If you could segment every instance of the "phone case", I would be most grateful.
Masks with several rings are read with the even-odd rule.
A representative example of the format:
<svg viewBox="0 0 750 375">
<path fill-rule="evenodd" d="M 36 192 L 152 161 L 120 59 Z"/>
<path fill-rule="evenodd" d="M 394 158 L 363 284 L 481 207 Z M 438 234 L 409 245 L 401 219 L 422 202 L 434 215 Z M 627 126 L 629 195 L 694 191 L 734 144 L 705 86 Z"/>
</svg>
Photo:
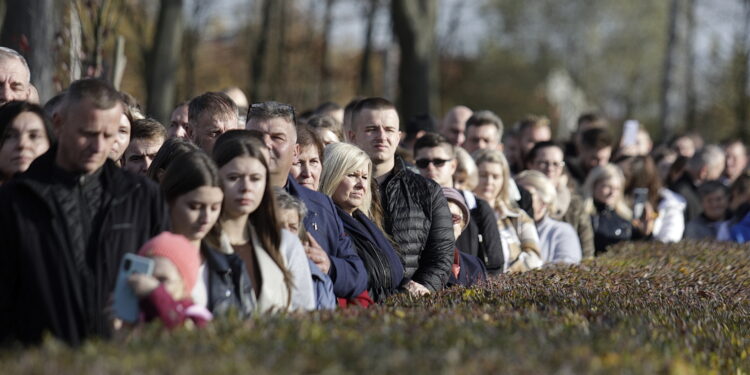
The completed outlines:
<svg viewBox="0 0 750 375">
<path fill-rule="evenodd" d="M 132 254 L 126 254 L 123 258 L 120 265 L 114 295 L 114 312 L 116 317 L 126 322 L 135 323 L 139 318 L 139 308 L 138 299 L 134 292 L 128 283 L 128 277 L 135 273 L 140 273 L 149 275 L 153 274 L 154 262 L 152 259 Z"/>
</svg>

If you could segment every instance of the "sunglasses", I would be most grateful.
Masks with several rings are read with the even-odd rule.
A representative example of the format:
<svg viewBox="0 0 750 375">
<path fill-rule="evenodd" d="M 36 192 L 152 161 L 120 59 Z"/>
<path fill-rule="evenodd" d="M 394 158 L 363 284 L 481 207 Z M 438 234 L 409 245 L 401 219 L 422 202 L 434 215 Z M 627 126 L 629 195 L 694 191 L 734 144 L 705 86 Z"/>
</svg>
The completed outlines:
<svg viewBox="0 0 750 375">
<path fill-rule="evenodd" d="M 442 159 L 436 158 L 434 159 L 419 159 L 415 161 L 416 166 L 420 169 L 425 169 L 431 164 L 435 165 L 435 167 L 439 168 L 445 165 L 445 163 L 452 160 L 453 159 Z"/>
</svg>

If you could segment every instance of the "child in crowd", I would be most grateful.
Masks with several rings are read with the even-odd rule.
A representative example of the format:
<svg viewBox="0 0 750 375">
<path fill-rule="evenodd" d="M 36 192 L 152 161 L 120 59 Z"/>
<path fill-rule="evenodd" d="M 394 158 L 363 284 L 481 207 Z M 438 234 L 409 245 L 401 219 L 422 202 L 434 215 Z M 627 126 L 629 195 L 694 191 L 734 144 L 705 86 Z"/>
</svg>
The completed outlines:
<svg viewBox="0 0 750 375">
<path fill-rule="evenodd" d="M 729 240 L 727 216 L 729 204 L 729 190 L 720 180 L 712 180 L 701 184 L 698 188 L 698 194 L 700 198 L 703 211 L 700 216 L 688 223 L 685 232 L 685 239 Z"/>
<path fill-rule="evenodd" d="M 198 250 L 184 236 L 164 232 L 145 243 L 139 251 L 139 255 L 154 259 L 153 275 L 137 274 L 131 275 L 128 281 L 135 294 L 139 298 L 142 317 L 146 322 L 159 318 L 167 328 L 171 329 L 181 325 L 188 320 L 198 326 L 203 326 L 212 319 L 211 313 L 202 306 L 194 304 L 189 296 L 195 284 L 200 264 L 200 256 Z"/>
</svg>

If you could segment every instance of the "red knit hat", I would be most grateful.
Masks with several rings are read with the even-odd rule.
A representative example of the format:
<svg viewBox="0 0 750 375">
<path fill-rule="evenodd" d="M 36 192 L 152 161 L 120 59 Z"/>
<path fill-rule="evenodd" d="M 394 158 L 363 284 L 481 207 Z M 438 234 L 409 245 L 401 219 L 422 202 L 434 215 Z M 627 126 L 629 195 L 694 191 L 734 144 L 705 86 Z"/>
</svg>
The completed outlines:
<svg viewBox="0 0 750 375">
<path fill-rule="evenodd" d="M 197 280 L 200 266 L 200 259 L 199 250 L 182 235 L 173 234 L 169 232 L 163 232 L 144 244 L 139 251 L 139 255 L 150 257 L 159 256 L 169 259 L 176 267 L 182 278 L 187 295 L 190 294 Z"/>
</svg>

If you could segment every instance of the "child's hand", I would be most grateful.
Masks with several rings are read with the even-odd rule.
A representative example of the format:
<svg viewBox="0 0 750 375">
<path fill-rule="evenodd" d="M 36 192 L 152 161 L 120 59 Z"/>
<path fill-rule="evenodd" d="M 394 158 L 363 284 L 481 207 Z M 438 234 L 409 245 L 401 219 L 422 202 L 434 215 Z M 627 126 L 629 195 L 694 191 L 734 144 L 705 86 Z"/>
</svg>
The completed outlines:
<svg viewBox="0 0 750 375">
<path fill-rule="evenodd" d="M 156 289 L 159 285 L 159 281 L 152 276 L 143 274 L 136 273 L 131 275 L 128 279 L 129 284 L 134 291 L 137 297 L 141 298 L 147 296 Z"/>
</svg>

